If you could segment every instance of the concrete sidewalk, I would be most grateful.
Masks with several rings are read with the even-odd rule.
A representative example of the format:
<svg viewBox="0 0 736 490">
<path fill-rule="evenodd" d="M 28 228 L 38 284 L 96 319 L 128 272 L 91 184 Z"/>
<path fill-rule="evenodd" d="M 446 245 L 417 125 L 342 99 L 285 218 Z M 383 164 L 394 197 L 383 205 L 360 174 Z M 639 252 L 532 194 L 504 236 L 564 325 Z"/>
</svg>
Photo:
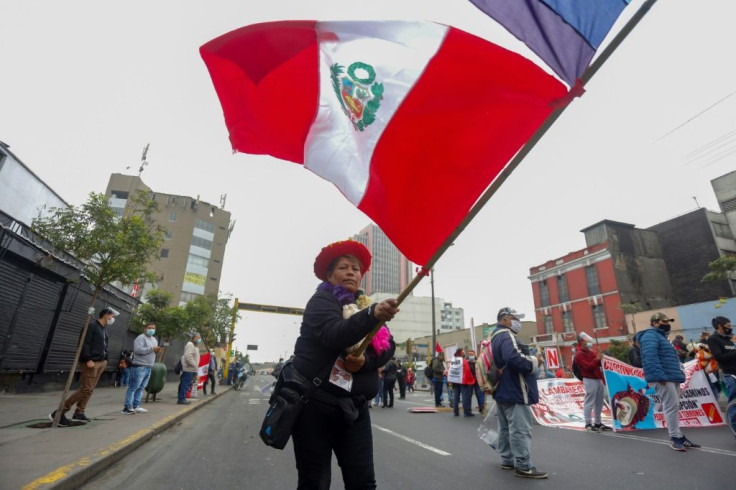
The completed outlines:
<svg viewBox="0 0 736 490">
<path fill-rule="evenodd" d="M 203 395 L 200 390 L 197 400 L 188 405 L 176 405 L 177 381 L 168 381 L 155 402 L 145 403 L 145 392 L 142 406 L 150 411 L 145 414 L 121 415 L 125 388 L 99 387 L 95 390 L 87 406 L 86 415 L 93 420 L 83 425 L 56 428 L 30 428 L 31 425 L 49 422 L 48 416 L 58 404 L 62 392 L 10 395 L 0 395 L 0 485 L 0 489 L 71 489 L 76 488 L 150 439 L 178 422 L 184 417 L 230 390 L 231 386 L 218 386 L 216 395 Z M 66 414 L 71 419 L 74 409 Z"/>
</svg>

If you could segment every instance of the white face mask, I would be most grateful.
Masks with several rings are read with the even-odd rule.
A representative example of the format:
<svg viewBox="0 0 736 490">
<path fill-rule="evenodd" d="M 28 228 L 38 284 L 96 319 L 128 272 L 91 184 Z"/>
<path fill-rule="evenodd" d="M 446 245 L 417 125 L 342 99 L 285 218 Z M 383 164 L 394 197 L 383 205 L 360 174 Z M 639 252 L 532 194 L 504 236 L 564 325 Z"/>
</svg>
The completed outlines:
<svg viewBox="0 0 736 490">
<path fill-rule="evenodd" d="M 522 325 L 520 321 L 516 320 L 512 320 L 511 323 L 511 330 L 516 334 L 517 334 L 521 331 L 522 327 Z"/>
<path fill-rule="evenodd" d="M 115 317 L 112 317 L 108 319 L 107 324 L 108 325 L 112 325 L 115 321 Z"/>
</svg>

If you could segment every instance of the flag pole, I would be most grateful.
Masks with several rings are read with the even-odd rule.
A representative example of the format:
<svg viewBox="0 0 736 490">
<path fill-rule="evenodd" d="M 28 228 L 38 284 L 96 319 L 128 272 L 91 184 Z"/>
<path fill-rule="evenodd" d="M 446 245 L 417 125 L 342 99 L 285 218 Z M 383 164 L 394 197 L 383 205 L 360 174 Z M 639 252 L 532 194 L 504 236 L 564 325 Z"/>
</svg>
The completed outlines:
<svg viewBox="0 0 736 490">
<path fill-rule="evenodd" d="M 481 210 L 515 169 L 541 139 L 569 105 L 570 101 L 554 110 L 490 185 L 473 206 L 463 220 L 442 244 L 421 270 L 400 293 L 396 299 L 399 304 L 403 302 L 444 253 Z M 580 88 L 584 87 L 612 54 L 648 12 L 657 0 L 647 0 L 637 11 L 581 76 L 580 81 Z M 362 354 L 381 325 L 377 325 L 366 337 L 354 355 Z"/>
</svg>

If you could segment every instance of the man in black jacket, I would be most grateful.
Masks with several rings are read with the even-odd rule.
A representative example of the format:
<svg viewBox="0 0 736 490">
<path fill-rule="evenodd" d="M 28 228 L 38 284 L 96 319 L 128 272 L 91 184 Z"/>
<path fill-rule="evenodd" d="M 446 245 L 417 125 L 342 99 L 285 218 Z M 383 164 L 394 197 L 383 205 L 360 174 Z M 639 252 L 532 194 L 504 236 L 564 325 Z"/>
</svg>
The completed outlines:
<svg viewBox="0 0 736 490">
<path fill-rule="evenodd" d="M 707 343 L 711 353 L 718 363 L 719 369 L 721 370 L 728 395 L 729 404 L 736 399 L 736 346 L 733 341 L 733 333 L 730 320 L 727 318 L 719 316 L 712 319 L 712 324 L 716 331 L 708 338 Z M 727 414 L 729 424 L 733 430 L 736 430 L 736 406 L 733 406 Z"/>
<path fill-rule="evenodd" d="M 406 382 L 407 368 L 402 365 L 401 361 L 398 360 L 396 361 L 397 367 L 396 377 L 399 389 L 399 395 L 400 393 L 399 399 L 405 399 L 406 395 Z"/>
<path fill-rule="evenodd" d="M 383 368 L 383 389 L 382 408 L 393 407 L 394 401 L 394 387 L 396 382 L 398 370 L 395 357 L 394 356 Z"/>
<path fill-rule="evenodd" d="M 76 403 L 76 408 L 72 420 L 88 423 L 90 419 L 85 415 L 86 406 L 99 380 L 107 365 L 108 349 L 108 338 L 106 327 L 113 324 L 118 312 L 108 307 L 101 309 L 97 320 L 90 323 L 84 340 L 80 357 L 80 387 L 68 397 L 64 403 L 59 422 L 60 427 L 69 425 L 69 421 L 64 414 L 72 408 Z M 53 421 L 56 411 L 49 414 L 49 419 Z"/>
</svg>

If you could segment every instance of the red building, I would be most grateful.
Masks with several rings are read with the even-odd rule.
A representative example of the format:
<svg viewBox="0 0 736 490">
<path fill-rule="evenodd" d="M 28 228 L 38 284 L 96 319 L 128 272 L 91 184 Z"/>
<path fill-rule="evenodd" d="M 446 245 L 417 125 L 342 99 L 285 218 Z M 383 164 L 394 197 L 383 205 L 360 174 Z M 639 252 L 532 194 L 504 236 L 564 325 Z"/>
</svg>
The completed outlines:
<svg viewBox="0 0 736 490">
<path fill-rule="evenodd" d="M 671 287 L 656 235 L 652 231 L 635 229 L 634 225 L 605 220 L 582 230 L 586 238 L 587 247 L 530 269 L 538 334 L 535 340 L 538 347 L 557 347 L 564 364 L 569 370 L 573 348 L 580 333 L 585 332 L 597 340 L 600 350 L 606 349 L 611 339 L 626 341 L 629 330 L 622 305 L 640 306 L 641 311 L 672 305 Z"/>
</svg>

